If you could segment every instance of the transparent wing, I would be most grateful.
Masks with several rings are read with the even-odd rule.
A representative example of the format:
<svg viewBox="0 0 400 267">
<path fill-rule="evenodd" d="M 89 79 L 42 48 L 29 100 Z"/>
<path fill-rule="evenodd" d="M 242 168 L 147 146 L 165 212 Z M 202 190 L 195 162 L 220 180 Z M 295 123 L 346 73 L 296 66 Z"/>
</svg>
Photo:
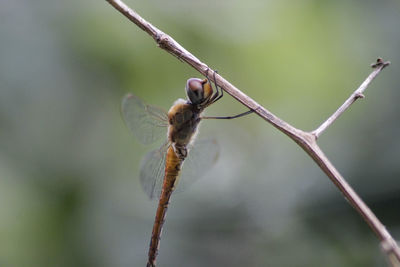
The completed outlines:
<svg viewBox="0 0 400 267">
<path fill-rule="evenodd" d="M 190 148 L 188 156 L 184 161 L 182 170 L 177 187 L 175 192 L 180 192 L 185 190 L 200 178 L 214 165 L 218 158 L 219 152 L 219 147 L 217 143 L 214 139 L 206 139 L 197 141 Z M 161 193 L 165 173 L 166 155 L 169 145 L 170 144 L 166 143 L 160 147 L 161 148 L 148 152 L 142 161 L 140 172 L 140 179 L 142 187 L 150 199 L 158 199 Z"/>
<path fill-rule="evenodd" d="M 184 161 L 179 181 L 175 192 L 180 192 L 185 190 L 189 187 L 206 173 L 214 165 L 218 158 L 219 154 L 219 148 L 218 144 L 215 139 L 203 139 L 197 140 L 195 142 L 189 149 L 188 157 Z"/>
<path fill-rule="evenodd" d="M 141 184 L 143 189 L 149 197 L 151 199 L 159 198 L 162 188 L 165 171 L 165 167 L 166 155 L 169 145 L 170 144 L 166 143 L 158 149 L 149 152 L 143 159 L 141 164 L 140 173 L 140 178 Z"/>
<path fill-rule="evenodd" d="M 149 144 L 154 142 L 159 139 L 163 136 L 166 137 L 166 128 L 168 125 L 168 118 L 166 112 L 161 109 L 154 106 L 148 105 L 141 100 L 133 94 L 128 94 L 122 99 L 121 109 L 124 120 L 127 126 L 133 133 L 138 139 L 141 143 L 145 144 Z"/>
</svg>

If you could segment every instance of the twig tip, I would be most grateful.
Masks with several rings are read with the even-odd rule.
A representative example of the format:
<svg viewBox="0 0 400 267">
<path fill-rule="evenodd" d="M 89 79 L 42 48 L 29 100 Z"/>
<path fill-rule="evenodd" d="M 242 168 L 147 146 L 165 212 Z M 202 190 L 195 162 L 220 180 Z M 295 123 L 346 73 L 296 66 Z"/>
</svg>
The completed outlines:
<svg viewBox="0 0 400 267">
<path fill-rule="evenodd" d="M 390 61 L 386 61 L 386 62 L 381 58 L 379 57 L 376 61 L 375 63 L 371 64 L 372 69 L 373 68 L 376 68 L 382 66 L 382 69 L 391 64 L 391 62 Z"/>
</svg>

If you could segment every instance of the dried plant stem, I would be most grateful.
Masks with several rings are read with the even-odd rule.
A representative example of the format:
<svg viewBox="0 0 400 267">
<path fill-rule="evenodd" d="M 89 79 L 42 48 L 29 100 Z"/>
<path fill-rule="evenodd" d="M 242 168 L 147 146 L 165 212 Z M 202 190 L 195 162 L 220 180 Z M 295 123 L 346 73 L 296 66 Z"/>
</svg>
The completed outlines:
<svg viewBox="0 0 400 267">
<path fill-rule="evenodd" d="M 363 83 L 337 111 L 325 122 L 313 132 L 306 132 L 292 126 L 279 118 L 250 98 L 218 74 L 215 75 L 215 81 L 221 88 L 255 113 L 295 141 L 318 165 L 338 188 L 349 202 L 365 220 L 381 241 L 381 246 L 386 254 L 392 259 L 397 259 L 397 263 L 392 264 L 394 265 L 400 262 L 400 249 L 398 245 L 385 227 L 340 174 L 318 146 L 316 142 L 321 133 L 325 130 L 358 98 L 363 97 L 363 92 L 371 82 L 389 63 L 378 59 L 377 63 L 373 66 L 374 70 Z M 214 72 L 209 67 L 194 56 L 185 49 L 172 38 L 152 25 L 127 6 L 121 0 L 105 0 L 109 3 L 153 38 L 160 48 L 175 56 L 180 60 L 187 63 L 199 72 L 214 81 Z"/>
<path fill-rule="evenodd" d="M 333 114 L 323 123 L 315 130 L 311 132 L 313 133 L 317 139 L 321 134 L 324 131 L 341 115 L 359 98 L 364 98 L 363 94 L 365 90 L 376 76 L 382 71 L 382 69 L 390 64 L 390 62 L 384 62 L 380 57 L 376 63 L 371 66 L 375 69 L 366 79 L 359 87 L 358 89 L 354 91 L 351 95 Z"/>
</svg>

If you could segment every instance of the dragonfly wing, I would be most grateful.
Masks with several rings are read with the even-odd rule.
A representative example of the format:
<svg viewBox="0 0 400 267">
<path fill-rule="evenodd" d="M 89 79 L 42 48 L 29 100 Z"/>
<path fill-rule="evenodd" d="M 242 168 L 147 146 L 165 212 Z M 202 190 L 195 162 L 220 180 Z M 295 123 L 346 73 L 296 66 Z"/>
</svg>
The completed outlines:
<svg viewBox="0 0 400 267">
<path fill-rule="evenodd" d="M 143 189 L 149 197 L 151 199 L 158 198 L 160 195 L 163 183 L 165 172 L 166 152 L 170 144 L 166 143 L 158 149 L 149 152 L 144 158 L 141 164 L 140 173 L 140 178 L 141 184 Z"/>
<path fill-rule="evenodd" d="M 133 133 L 138 139 L 141 143 L 145 144 L 149 144 L 154 142 L 163 136 L 166 137 L 166 128 L 168 125 L 168 118 L 166 112 L 159 108 L 146 104 L 140 99 L 136 96 L 132 94 L 128 94 L 122 99 L 121 109 L 123 116 L 125 122 L 127 126 Z"/>
<path fill-rule="evenodd" d="M 181 178 L 177 186 L 176 191 L 179 192 L 184 191 L 200 178 L 214 165 L 218 158 L 219 154 L 219 148 L 218 144 L 215 139 L 204 139 L 200 140 L 196 140 L 194 144 L 189 147 L 189 152 L 187 157 L 184 161 L 182 169 Z"/>
</svg>

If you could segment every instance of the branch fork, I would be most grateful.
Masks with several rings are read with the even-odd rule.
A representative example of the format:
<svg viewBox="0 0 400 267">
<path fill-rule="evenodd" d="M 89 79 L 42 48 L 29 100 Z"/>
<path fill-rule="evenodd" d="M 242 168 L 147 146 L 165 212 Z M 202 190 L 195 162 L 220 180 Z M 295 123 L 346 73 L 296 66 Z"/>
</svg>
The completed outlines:
<svg viewBox="0 0 400 267">
<path fill-rule="evenodd" d="M 346 181 L 324 154 L 317 144 L 317 140 L 323 132 L 359 98 L 364 98 L 364 91 L 376 77 L 385 67 L 389 66 L 390 62 L 379 58 L 370 66 L 374 69 L 361 85 L 350 96 L 331 116 L 316 129 L 310 132 L 307 132 L 296 128 L 279 118 L 259 104 L 212 70 L 206 65 L 189 52 L 171 37 L 158 29 L 150 23 L 145 20 L 138 14 L 127 6 L 120 0 L 105 0 L 153 38 L 159 47 L 178 58 L 179 60 L 188 64 L 205 76 L 213 81 L 226 92 L 266 121 L 295 141 L 317 164 L 323 172 L 327 175 L 348 201 L 362 217 L 381 242 L 382 251 L 386 254 L 389 261 L 392 266 L 400 266 L 400 248 L 394 239 L 375 215 Z"/>
</svg>

